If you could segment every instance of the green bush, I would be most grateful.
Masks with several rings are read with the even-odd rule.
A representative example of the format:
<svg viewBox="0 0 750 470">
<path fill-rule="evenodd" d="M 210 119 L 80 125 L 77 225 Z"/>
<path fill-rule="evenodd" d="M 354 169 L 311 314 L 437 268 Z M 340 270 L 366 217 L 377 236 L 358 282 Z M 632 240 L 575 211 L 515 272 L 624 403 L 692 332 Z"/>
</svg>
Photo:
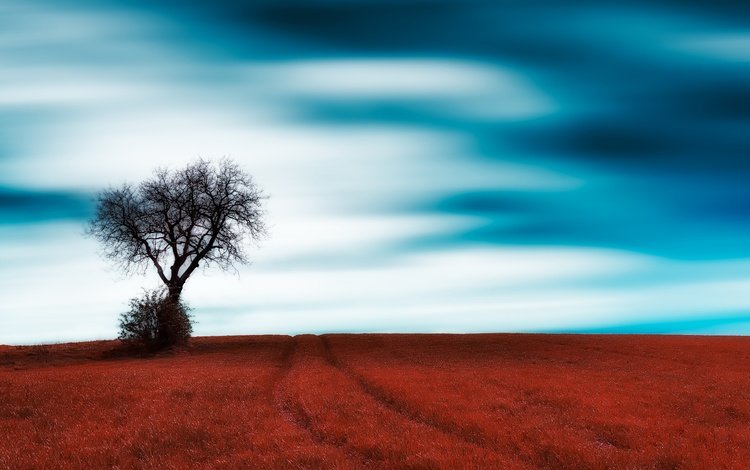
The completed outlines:
<svg viewBox="0 0 750 470">
<path fill-rule="evenodd" d="M 153 350 L 186 344 L 192 332 L 192 323 L 189 308 L 184 303 L 171 301 L 162 289 L 144 291 L 143 296 L 131 299 L 129 303 L 131 309 L 120 316 L 120 330 L 119 339 L 131 343 L 140 345 L 148 349 Z"/>
</svg>

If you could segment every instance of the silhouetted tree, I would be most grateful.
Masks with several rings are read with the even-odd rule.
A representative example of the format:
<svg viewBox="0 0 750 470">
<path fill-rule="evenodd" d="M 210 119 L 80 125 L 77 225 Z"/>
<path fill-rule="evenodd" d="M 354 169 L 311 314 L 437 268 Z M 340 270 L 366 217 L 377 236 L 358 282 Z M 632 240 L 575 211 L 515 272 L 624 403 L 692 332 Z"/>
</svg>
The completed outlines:
<svg viewBox="0 0 750 470">
<path fill-rule="evenodd" d="M 214 265 L 225 270 L 247 261 L 243 247 L 245 240 L 259 240 L 265 233 L 262 203 L 265 198 L 250 176 L 231 160 L 223 159 L 214 164 L 206 160 L 200 159 L 179 170 L 156 169 L 152 178 L 137 185 L 125 184 L 118 188 L 111 188 L 99 193 L 96 213 L 88 226 L 88 233 L 103 244 L 106 256 L 116 262 L 127 273 L 153 266 L 167 290 L 166 301 L 178 304 L 186 281 L 199 266 L 208 267 Z"/>
</svg>

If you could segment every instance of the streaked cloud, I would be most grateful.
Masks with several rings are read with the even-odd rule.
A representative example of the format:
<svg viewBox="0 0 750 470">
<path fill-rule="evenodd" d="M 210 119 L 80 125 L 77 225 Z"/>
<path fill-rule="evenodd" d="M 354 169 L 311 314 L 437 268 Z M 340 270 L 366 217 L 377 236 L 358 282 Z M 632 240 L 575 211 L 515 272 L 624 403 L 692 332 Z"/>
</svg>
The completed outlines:
<svg viewBox="0 0 750 470">
<path fill-rule="evenodd" d="M 549 98 L 511 70 L 479 63 L 473 63 L 459 60 L 408 58 L 396 59 L 363 58 L 359 59 L 342 59 L 308 60 L 255 65 L 248 67 L 249 79 L 259 83 L 271 92 L 281 93 L 298 99 L 303 98 L 319 101 L 332 100 L 349 102 L 366 101 L 396 101 L 429 108 L 433 112 L 452 114 L 471 119 L 520 119 L 533 117 L 551 112 L 554 107 Z"/>
<path fill-rule="evenodd" d="M 197 156 L 232 156 L 248 169 L 269 195 L 270 240 L 253 250 L 255 263 L 237 276 L 209 273 L 191 280 L 186 295 L 196 308 L 198 334 L 350 331 L 600 331 L 747 333 L 747 281 L 750 271 L 749 107 L 746 5 L 730 2 L 682 5 L 668 1 L 590 6 L 539 0 L 516 5 L 474 1 L 328 2 L 240 2 L 228 0 L 192 5 L 166 1 L 98 2 L 5 1 L 0 7 L 0 267 L 4 301 L 0 307 L 0 343 L 84 339 L 114 336 L 117 315 L 140 287 L 157 284 L 152 276 L 124 280 L 97 256 L 97 247 L 81 235 L 97 188 L 145 178 L 155 166 L 178 166 Z"/>
<path fill-rule="evenodd" d="M 683 39 L 677 42 L 677 45 L 680 49 L 710 58 L 732 62 L 750 62 L 750 31 L 738 33 L 729 33 L 709 34 Z"/>
</svg>

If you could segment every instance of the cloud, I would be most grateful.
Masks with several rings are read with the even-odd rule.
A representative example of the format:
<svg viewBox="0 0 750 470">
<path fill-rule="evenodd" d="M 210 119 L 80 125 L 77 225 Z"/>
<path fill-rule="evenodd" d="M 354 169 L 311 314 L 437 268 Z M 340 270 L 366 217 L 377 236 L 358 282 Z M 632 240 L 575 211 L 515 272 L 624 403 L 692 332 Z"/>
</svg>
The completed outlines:
<svg viewBox="0 0 750 470">
<path fill-rule="evenodd" d="M 735 22 L 748 8 L 727 3 L 686 6 L 672 2 L 595 8 L 543 0 L 514 6 L 491 2 L 410 1 L 402 2 L 219 2 L 189 7 L 173 2 L 71 2 L 4 2 L 0 10 L 0 185 L 0 279 L 8 292 L 0 317 L 0 342 L 112 337 L 118 313 L 140 285 L 157 285 L 153 276 L 122 281 L 96 255 L 96 246 L 81 237 L 83 219 L 91 208 L 84 197 L 102 186 L 146 178 L 156 165 L 180 166 L 192 158 L 230 155 L 248 169 L 271 197 L 268 203 L 272 234 L 239 280 L 210 272 L 191 280 L 186 294 L 197 308 L 199 333 L 338 331 L 457 331 L 587 329 L 732 315 L 746 308 L 747 236 L 748 164 L 746 34 Z"/>
<path fill-rule="evenodd" d="M 250 66 L 247 70 L 249 78 L 270 91 L 291 98 L 305 98 L 321 102 L 330 101 L 360 102 L 375 101 L 397 101 L 429 107 L 433 111 L 480 119 L 522 119 L 549 113 L 553 107 L 550 100 L 515 71 L 485 64 L 455 60 L 412 58 L 393 59 L 360 58 L 289 61 Z"/>
<path fill-rule="evenodd" d="M 675 41 L 676 48 L 682 51 L 721 61 L 734 62 L 750 62 L 750 32 L 741 32 L 733 33 L 721 32 L 723 33 L 707 34 L 697 36 L 689 37 Z"/>
<path fill-rule="evenodd" d="M 91 213 L 93 204 L 93 196 L 69 191 L 34 191 L 5 188 L 0 185 L 0 225 L 37 222 L 53 220 L 79 220 L 86 217 Z"/>
</svg>

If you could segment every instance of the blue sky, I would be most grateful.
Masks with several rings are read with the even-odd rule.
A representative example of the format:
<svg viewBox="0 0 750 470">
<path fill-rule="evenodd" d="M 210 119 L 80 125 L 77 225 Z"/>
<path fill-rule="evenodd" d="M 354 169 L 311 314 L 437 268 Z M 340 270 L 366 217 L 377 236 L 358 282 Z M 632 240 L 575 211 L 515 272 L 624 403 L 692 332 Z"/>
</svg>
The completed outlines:
<svg viewBox="0 0 750 470">
<path fill-rule="evenodd" d="M 178 166 L 197 157 L 230 156 L 240 162 L 269 194 L 270 238 L 252 250 L 254 263 L 237 273 L 199 272 L 187 283 L 185 296 L 195 309 L 196 334 L 285 333 L 341 331 L 544 331 L 746 334 L 750 331 L 750 10 L 739 2 L 529 2 L 422 0 L 218 1 L 195 7 L 176 1 L 7 0 L 0 5 L 0 301 L 0 344 L 115 337 L 117 316 L 141 287 L 157 286 L 154 276 L 125 278 L 99 257 L 96 243 L 81 236 L 97 189 L 147 177 L 155 166 Z"/>
</svg>

